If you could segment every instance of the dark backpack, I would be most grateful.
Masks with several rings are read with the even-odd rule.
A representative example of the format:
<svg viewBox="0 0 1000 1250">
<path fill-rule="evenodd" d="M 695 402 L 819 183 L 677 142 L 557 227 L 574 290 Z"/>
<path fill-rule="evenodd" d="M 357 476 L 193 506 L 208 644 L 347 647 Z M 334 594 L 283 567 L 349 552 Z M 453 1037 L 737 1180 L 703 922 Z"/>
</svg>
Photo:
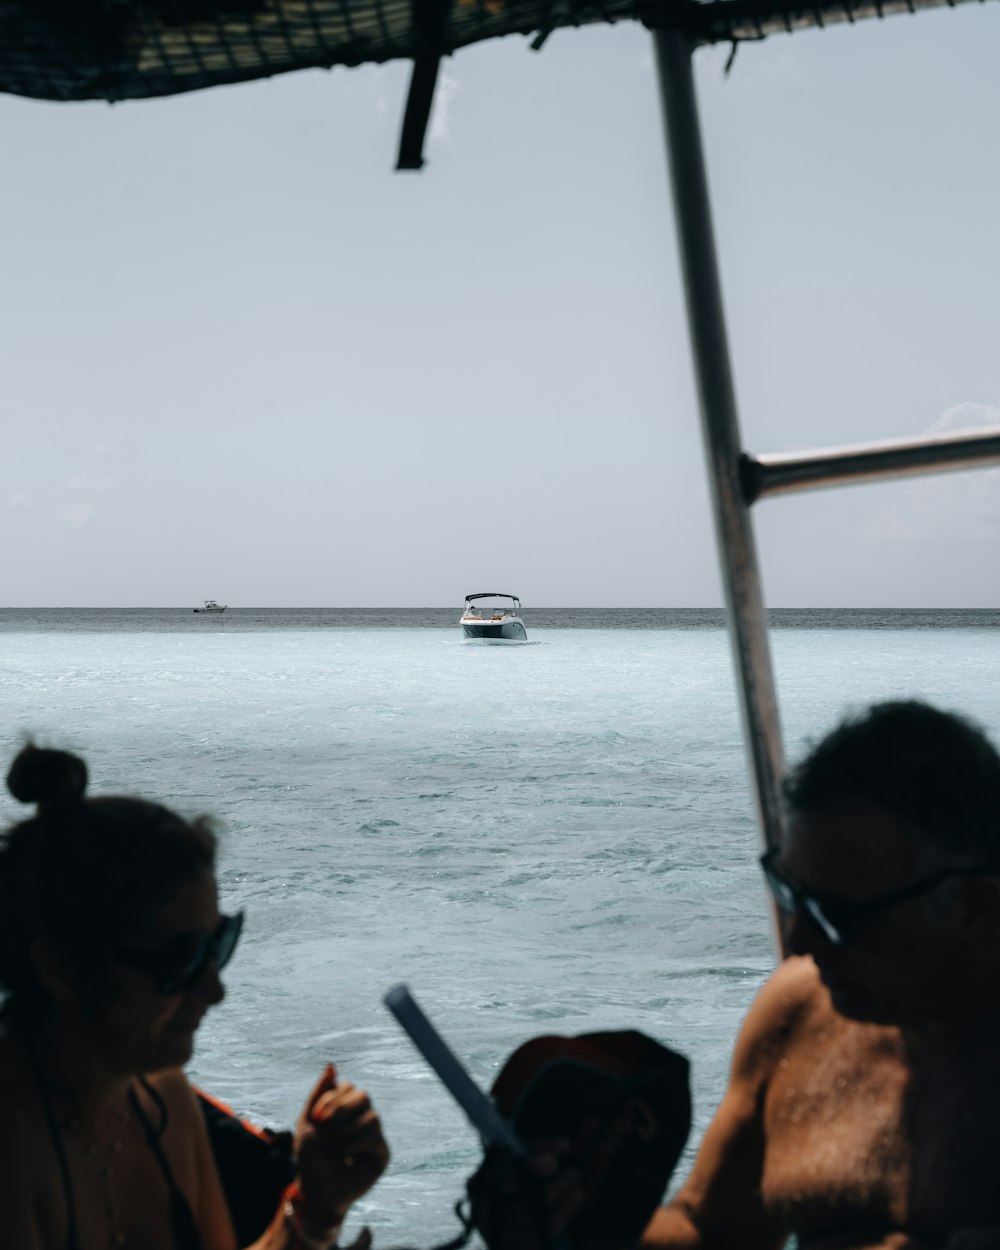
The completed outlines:
<svg viewBox="0 0 1000 1250">
<path fill-rule="evenodd" d="M 533 1139 L 560 1138 L 571 1143 L 567 1162 L 581 1171 L 585 1205 L 557 1241 L 568 1250 L 601 1250 L 636 1243 L 660 1203 L 691 1129 L 691 1107 L 687 1059 L 636 1030 L 587 1034 L 576 1037 L 544 1036 L 530 1040 L 514 1051 L 495 1080 L 492 1091 L 495 1102 L 529 1148 Z M 493 1191 L 484 1207 L 491 1212 L 490 1227 L 480 1229 L 489 1244 L 504 1245 L 503 1202 L 495 1196 L 504 1190 L 504 1170 L 519 1164 L 491 1146 L 484 1165 L 469 1184 L 475 1210 L 478 1195 Z M 536 1211 L 543 1242 L 548 1239 L 544 1227 L 544 1204 L 529 1173 L 522 1170 L 523 1197 Z"/>
<path fill-rule="evenodd" d="M 211 1143 L 220 1178 L 240 1246 L 249 1245 L 260 1237 L 272 1222 L 285 1187 L 294 1179 L 295 1173 L 291 1133 L 260 1129 L 240 1117 L 226 1105 L 200 1090 L 196 1090 Z"/>
</svg>

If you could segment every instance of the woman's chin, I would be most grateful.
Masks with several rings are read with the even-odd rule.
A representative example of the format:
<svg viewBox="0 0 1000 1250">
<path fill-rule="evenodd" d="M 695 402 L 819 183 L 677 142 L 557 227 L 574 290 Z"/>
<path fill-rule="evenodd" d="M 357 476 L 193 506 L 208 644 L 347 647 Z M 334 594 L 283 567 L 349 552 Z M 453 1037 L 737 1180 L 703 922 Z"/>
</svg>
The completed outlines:
<svg viewBox="0 0 1000 1250">
<path fill-rule="evenodd" d="M 184 1029 L 173 1027 L 165 1030 L 153 1044 L 149 1046 L 145 1061 L 137 1070 L 146 1072 L 155 1072 L 184 1066 L 192 1057 L 194 1050 L 195 1029 Z"/>
<path fill-rule="evenodd" d="M 164 1050 L 169 1049 L 179 1056 L 176 1062 L 185 1064 L 191 1057 L 194 1051 L 196 1028 L 190 1030 L 174 1029 L 164 1038 Z"/>
</svg>

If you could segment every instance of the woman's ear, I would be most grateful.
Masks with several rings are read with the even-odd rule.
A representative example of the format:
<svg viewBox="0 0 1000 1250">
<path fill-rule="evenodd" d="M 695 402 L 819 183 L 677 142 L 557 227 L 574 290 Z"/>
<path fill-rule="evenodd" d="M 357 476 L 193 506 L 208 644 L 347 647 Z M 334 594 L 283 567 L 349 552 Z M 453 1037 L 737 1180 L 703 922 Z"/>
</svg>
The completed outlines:
<svg viewBox="0 0 1000 1250">
<path fill-rule="evenodd" d="M 36 936 L 31 942 L 30 957 L 38 980 L 48 995 L 57 1003 L 65 1006 L 80 1005 L 81 997 L 77 962 L 67 944 L 50 938 Z"/>
</svg>

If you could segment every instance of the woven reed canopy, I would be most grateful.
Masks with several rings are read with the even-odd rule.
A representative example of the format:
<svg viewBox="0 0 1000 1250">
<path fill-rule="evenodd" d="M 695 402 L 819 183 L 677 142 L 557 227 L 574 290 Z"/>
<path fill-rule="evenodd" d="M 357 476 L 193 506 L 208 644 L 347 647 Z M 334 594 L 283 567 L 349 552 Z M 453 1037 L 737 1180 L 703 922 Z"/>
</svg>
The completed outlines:
<svg viewBox="0 0 1000 1250">
<path fill-rule="evenodd" d="M 775 31 L 788 31 L 950 3 L 956 0 L 740 0 L 0 0 L 0 91 L 59 101 L 102 99 L 111 101 L 167 95 L 307 68 L 437 56 L 481 40 L 512 33 L 544 35 L 558 27 L 633 19 L 652 27 L 685 30 L 698 42 L 756 39 Z"/>
</svg>

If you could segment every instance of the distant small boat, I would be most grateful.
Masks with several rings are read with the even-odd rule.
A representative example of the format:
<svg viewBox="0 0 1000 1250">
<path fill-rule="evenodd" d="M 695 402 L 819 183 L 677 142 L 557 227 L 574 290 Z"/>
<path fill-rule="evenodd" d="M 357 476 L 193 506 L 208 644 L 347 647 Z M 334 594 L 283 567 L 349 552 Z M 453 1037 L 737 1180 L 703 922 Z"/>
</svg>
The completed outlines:
<svg viewBox="0 0 1000 1250">
<path fill-rule="evenodd" d="M 466 637 L 472 639 L 526 641 L 526 631 L 520 616 L 521 607 L 519 599 L 512 595 L 485 592 L 466 596 L 464 609 L 459 622 Z M 482 600 L 501 600 L 510 602 L 497 605 L 475 606 Z"/>
<path fill-rule="evenodd" d="M 194 608 L 192 612 L 199 613 L 203 612 L 210 613 L 220 613 L 226 610 L 227 605 L 220 605 L 213 599 L 205 600 L 203 608 Z"/>
</svg>

